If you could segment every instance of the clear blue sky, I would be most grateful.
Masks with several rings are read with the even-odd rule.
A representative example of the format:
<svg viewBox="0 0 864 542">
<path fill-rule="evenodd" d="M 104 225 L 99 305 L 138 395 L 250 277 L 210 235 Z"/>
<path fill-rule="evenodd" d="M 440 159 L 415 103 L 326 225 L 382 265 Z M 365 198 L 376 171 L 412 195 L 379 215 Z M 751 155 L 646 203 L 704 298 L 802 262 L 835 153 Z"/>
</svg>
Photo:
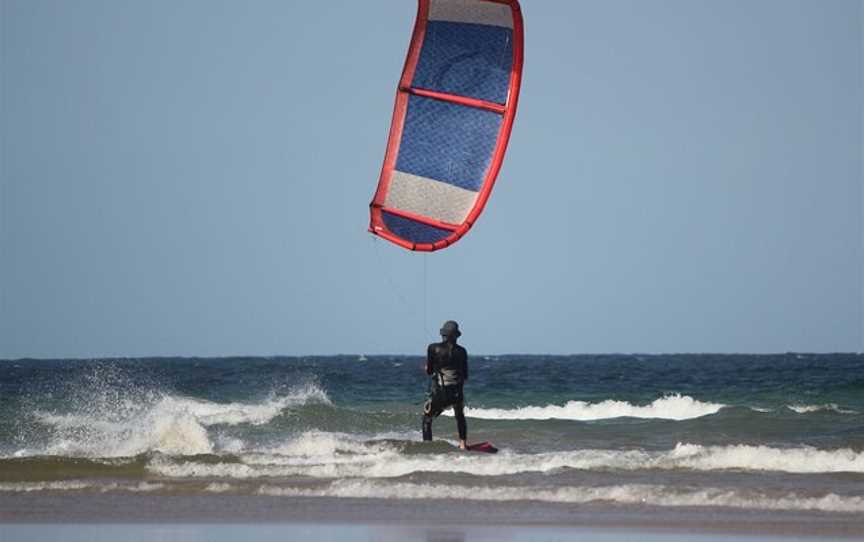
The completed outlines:
<svg viewBox="0 0 864 542">
<path fill-rule="evenodd" d="M 2 0 L 2 228 L 0 232 L 0 357 L 372 353 L 420 353 L 445 318 L 459 319 L 470 351 L 488 353 L 861 351 L 864 347 L 864 229 L 862 1 L 758 0 L 581 1 L 524 0 L 526 55 L 523 92 L 507 159 L 486 211 L 472 232 L 454 247 L 426 256 L 405 251 L 367 234 L 368 207 L 382 162 L 394 95 L 417 6 L 410 0 L 331 1 L 89 0 Z"/>
</svg>

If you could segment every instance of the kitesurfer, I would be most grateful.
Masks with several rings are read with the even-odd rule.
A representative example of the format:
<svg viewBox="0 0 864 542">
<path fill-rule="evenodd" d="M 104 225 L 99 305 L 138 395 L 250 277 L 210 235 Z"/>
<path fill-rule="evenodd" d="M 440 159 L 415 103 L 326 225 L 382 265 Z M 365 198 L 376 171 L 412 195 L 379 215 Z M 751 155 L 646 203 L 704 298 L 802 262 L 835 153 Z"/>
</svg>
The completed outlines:
<svg viewBox="0 0 864 542">
<path fill-rule="evenodd" d="M 448 408 L 453 406 L 461 449 L 466 449 L 467 430 L 464 412 L 463 384 L 468 378 L 467 351 L 456 342 L 461 333 L 456 321 L 446 321 L 440 330 L 443 341 L 429 345 L 427 350 L 426 373 L 433 377 L 431 383 L 422 421 L 423 441 L 432 441 L 432 421 Z"/>
</svg>

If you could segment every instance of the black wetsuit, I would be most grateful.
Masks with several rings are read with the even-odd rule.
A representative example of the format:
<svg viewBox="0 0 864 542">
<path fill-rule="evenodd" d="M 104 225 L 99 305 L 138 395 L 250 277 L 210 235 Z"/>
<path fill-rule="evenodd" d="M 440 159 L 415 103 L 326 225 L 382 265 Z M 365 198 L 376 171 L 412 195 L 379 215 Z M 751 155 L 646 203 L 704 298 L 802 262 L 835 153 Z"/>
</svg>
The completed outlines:
<svg viewBox="0 0 864 542">
<path fill-rule="evenodd" d="M 432 440 L 432 421 L 446 409 L 453 406 L 460 440 L 464 440 L 468 437 L 464 411 L 463 383 L 468 380 L 467 351 L 458 344 L 446 342 L 430 344 L 427 350 L 426 372 L 433 377 L 429 393 L 429 397 L 425 404 L 422 424 L 423 440 L 427 441 Z"/>
</svg>

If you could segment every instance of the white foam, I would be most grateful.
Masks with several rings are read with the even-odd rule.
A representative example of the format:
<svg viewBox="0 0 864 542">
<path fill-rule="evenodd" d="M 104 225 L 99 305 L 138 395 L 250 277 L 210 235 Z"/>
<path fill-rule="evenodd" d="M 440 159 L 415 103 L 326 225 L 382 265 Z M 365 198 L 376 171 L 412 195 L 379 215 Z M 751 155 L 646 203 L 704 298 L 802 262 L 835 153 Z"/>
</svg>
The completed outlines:
<svg viewBox="0 0 864 542">
<path fill-rule="evenodd" d="M 92 483 L 80 481 L 54 481 L 50 482 L 29 482 L 7 483 L 0 483 L 0 492 L 25 493 L 39 491 L 69 491 L 89 489 L 93 487 Z"/>
<path fill-rule="evenodd" d="M 181 462 L 157 457 L 147 465 L 149 470 L 162 476 L 181 478 L 219 477 L 236 479 L 299 476 L 324 479 L 349 478 L 394 478 L 421 472 L 464 473 L 479 476 L 498 476 L 532 472 L 551 473 L 565 468 L 583 470 L 684 470 L 707 471 L 731 470 L 752 471 L 776 471 L 797 473 L 864 472 L 864 453 L 848 449 L 822 450 L 810 447 L 799 447 L 786 449 L 748 445 L 708 446 L 680 443 L 673 449 L 664 451 L 588 449 L 531 454 L 503 451 L 493 456 L 474 454 L 404 454 L 392 443 L 363 441 L 349 435 L 318 432 L 309 432 L 281 445 L 267 450 L 240 455 L 240 462 L 225 463 Z"/>
<path fill-rule="evenodd" d="M 787 405 L 787 408 L 797 413 L 802 414 L 823 411 L 828 411 L 843 414 L 858 414 L 858 412 L 854 410 L 840 408 L 835 402 L 830 404 L 814 405 Z"/>
<path fill-rule="evenodd" d="M 230 491 L 233 489 L 233 485 L 226 483 L 219 483 L 215 482 L 207 485 L 204 489 L 205 492 L 216 493 L 222 493 Z"/>
<path fill-rule="evenodd" d="M 481 408 L 465 408 L 466 416 L 474 418 L 508 420 L 527 420 L 560 419 L 585 421 L 625 417 L 682 420 L 696 418 L 716 413 L 726 405 L 717 403 L 703 402 L 686 395 L 675 394 L 660 398 L 647 405 L 634 405 L 626 401 L 608 400 L 597 403 L 590 403 L 583 401 L 570 401 L 563 405 L 529 406 L 513 409 Z M 453 412 L 447 412 L 448 416 Z"/>
<path fill-rule="evenodd" d="M 161 476 L 172 478 L 225 478 L 242 479 L 273 476 L 277 476 L 282 473 L 273 470 L 257 469 L 243 464 L 233 463 L 212 463 L 192 462 L 174 463 L 159 459 L 155 459 L 148 465 L 147 469 L 152 472 Z"/>
<path fill-rule="evenodd" d="M 110 492 L 121 491 L 138 493 L 156 491 L 163 488 L 164 484 L 159 483 L 141 482 L 134 484 L 111 483 L 107 484 L 77 480 L 68 481 L 32 482 L 0 483 L 0 492 L 23 493 L 42 491 L 58 492 L 69 491 L 87 491 Z"/>
<path fill-rule="evenodd" d="M 205 428 L 192 413 L 168 399 L 161 401 L 140 416 L 118 421 L 106 421 L 90 416 L 68 415 L 41 415 L 42 421 L 54 426 L 58 436 L 40 453 L 46 455 L 96 457 L 128 457 L 151 451 L 156 451 L 171 455 L 190 455 L 212 453 L 213 447 Z"/>
<path fill-rule="evenodd" d="M 670 465 L 697 470 L 717 470 L 728 469 L 777 471 L 799 473 L 864 472 L 864 453 L 848 449 L 822 450 L 811 447 L 800 447 L 784 449 L 765 446 L 737 445 L 719 446 L 705 446 L 679 443 L 674 450 L 660 461 L 661 465 Z"/>
<path fill-rule="evenodd" d="M 183 461 L 179 462 L 169 458 L 154 458 L 146 467 L 152 472 L 166 477 L 183 478 L 219 477 L 235 479 L 290 476 L 338 477 L 344 472 L 362 472 L 371 465 L 398 462 L 401 456 L 396 446 L 387 442 L 371 442 L 358 435 L 309 431 L 280 444 L 252 452 L 245 453 L 240 456 L 242 463 L 210 463 Z M 396 437 L 399 433 L 374 436 L 379 439 Z"/>
<path fill-rule="evenodd" d="M 137 492 L 145 492 L 156 491 L 161 489 L 165 487 L 165 485 L 160 483 L 141 482 L 134 486 L 121 486 L 121 489 L 128 491 Z"/>
<path fill-rule="evenodd" d="M 264 425 L 287 409 L 311 403 L 331 403 L 326 394 L 320 387 L 310 384 L 292 390 L 286 395 L 274 396 L 260 403 L 219 403 L 184 397 L 149 395 L 139 401 L 102 399 L 96 406 L 84 405 L 77 411 L 61 414 L 46 412 L 35 412 L 36 419 L 54 430 L 55 435 L 52 441 L 44 447 L 18 450 L 14 456 L 50 455 L 109 458 L 114 457 L 129 457 L 148 452 L 158 452 L 170 455 L 195 455 L 219 452 L 240 453 L 245 443 L 235 438 L 217 436 L 215 445 L 207 429 L 212 426 L 245 424 Z"/>
<path fill-rule="evenodd" d="M 307 431 L 283 443 L 260 450 L 258 454 L 248 454 L 243 458 L 272 458 L 278 461 L 282 458 L 317 461 L 324 460 L 352 458 L 370 456 L 381 458 L 383 453 L 388 456 L 398 454 L 395 445 L 391 441 L 415 440 L 419 435 L 415 432 L 393 432 L 370 435 L 363 435 L 335 432 L 313 431 Z"/>
<path fill-rule="evenodd" d="M 237 425 L 242 424 L 261 425 L 266 424 L 287 408 L 313 403 L 331 404 L 330 399 L 322 389 L 312 383 L 290 391 L 286 396 L 274 397 L 260 404 L 232 403 L 217 403 L 199 400 L 185 399 L 178 402 L 181 407 L 190 410 L 201 423 L 206 426 L 219 425 Z"/>
<path fill-rule="evenodd" d="M 595 502 L 676 507 L 722 507 L 769 510 L 814 510 L 827 512 L 864 513 L 864 496 L 841 496 L 831 493 L 815 496 L 804 496 L 789 492 L 775 495 L 757 491 L 716 488 L 685 488 L 656 485 L 633 484 L 595 487 L 573 486 L 554 488 L 532 487 L 435 485 L 408 483 L 387 483 L 365 480 L 340 480 L 321 488 L 302 488 L 265 485 L 258 488 L 258 494 L 270 496 L 299 497 L 327 497 L 393 499 L 432 499 L 494 501 L 534 501 L 556 503 L 583 504 Z"/>
</svg>

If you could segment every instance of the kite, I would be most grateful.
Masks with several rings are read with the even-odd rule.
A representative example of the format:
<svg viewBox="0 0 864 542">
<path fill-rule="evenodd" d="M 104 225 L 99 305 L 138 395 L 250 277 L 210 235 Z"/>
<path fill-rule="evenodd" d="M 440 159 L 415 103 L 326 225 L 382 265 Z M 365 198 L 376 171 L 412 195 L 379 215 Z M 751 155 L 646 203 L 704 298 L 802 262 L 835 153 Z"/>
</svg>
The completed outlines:
<svg viewBox="0 0 864 542">
<path fill-rule="evenodd" d="M 384 162 L 375 195 L 370 207 L 370 232 L 409 250 L 434 251 L 450 246 L 467 233 L 486 205 L 502 164 L 516 112 L 523 64 L 523 23 L 518 0 L 418 0 L 418 13 L 407 57 L 399 84 Z"/>
</svg>

